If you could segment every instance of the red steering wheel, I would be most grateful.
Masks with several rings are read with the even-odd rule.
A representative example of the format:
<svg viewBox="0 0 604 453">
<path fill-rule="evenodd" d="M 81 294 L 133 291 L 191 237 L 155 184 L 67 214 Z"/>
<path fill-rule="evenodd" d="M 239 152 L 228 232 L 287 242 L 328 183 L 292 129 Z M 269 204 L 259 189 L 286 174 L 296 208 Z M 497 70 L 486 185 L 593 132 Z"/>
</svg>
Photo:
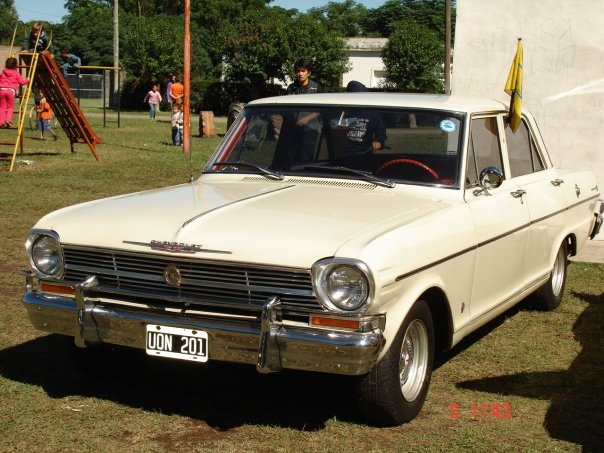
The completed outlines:
<svg viewBox="0 0 604 453">
<path fill-rule="evenodd" d="M 422 169 L 427 172 L 430 176 L 436 180 L 440 179 L 438 173 L 431 168 L 425 164 L 416 160 L 412 159 L 404 158 L 398 158 L 386 162 L 377 169 L 376 175 L 378 175 L 385 170 L 385 169 L 394 165 L 405 165 L 407 164 L 416 166 Z"/>
</svg>

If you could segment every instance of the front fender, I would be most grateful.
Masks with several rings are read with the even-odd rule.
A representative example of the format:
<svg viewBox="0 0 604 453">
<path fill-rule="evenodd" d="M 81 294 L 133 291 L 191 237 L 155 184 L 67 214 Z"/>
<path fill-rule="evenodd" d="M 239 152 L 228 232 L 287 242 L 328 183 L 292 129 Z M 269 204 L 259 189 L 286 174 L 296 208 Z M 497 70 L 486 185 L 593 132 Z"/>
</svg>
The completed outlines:
<svg viewBox="0 0 604 453">
<path fill-rule="evenodd" d="M 386 325 L 384 331 L 386 342 L 385 348 L 381 351 L 380 360 L 388 349 L 411 308 L 417 301 L 422 299 L 428 302 L 433 312 L 433 317 L 438 318 L 436 335 L 439 339 L 439 345 L 447 347 L 452 346 L 454 332 L 458 331 L 470 322 L 470 304 L 474 271 L 474 250 L 415 272 L 411 274 L 401 275 L 391 284 L 382 288 L 379 297 L 379 308 L 381 312 L 386 314 Z M 436 294 L 443 294 L 437 300 Z"/>
</svg>

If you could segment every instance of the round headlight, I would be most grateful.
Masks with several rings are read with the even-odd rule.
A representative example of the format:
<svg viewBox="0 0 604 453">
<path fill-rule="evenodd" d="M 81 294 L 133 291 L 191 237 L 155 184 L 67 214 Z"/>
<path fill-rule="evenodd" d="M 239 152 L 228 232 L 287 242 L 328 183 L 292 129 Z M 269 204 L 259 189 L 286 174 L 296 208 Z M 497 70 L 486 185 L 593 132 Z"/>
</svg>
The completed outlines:
<svg viewBox="0 0 604 453">
<path fill-rule="evenodd" d="M 372 293 L 372 286 L 370 282 L 369 272 L 364 264 L 354 261 L 343 261 L 330 261 L 316 264 L 315 273 L 315 287 L 318 295 L 322 302 L 328 306 L 339 310 L 350 311 L 358 310 L 368 302 Z"/>
<path fill-rule="evenodd" d="M 63 260 L 59 241 L 54 237 L 46 235 L 41 235 L 33 241 L 31 245 L 31 261 L 33 265 L 40 273 L 54 277 L 60 277 L 63 271 Z"/>
</svg>

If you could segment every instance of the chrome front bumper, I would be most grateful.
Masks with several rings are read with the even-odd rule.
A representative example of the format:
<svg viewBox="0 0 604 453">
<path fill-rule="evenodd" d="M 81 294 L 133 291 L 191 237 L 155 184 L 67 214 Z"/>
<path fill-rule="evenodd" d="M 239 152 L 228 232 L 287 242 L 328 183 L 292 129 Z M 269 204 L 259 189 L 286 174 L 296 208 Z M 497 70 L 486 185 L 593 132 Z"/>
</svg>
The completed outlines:
<svg viewBox="0 0 604 453">
<path fill-rule="evenodd" d="M 285 324 L 277 320 L 278 299 L 269 300 L 264 306 L 260 322 L 255 322 L 199 316 L 194 317 L 171 313 L 114 305 L 86 299 L 86 288 L 95 283 L 93 278 L 76 285 L 76 298 L 39 292 L 33 288 L 33 276 L 27 275 L 27 288 L 22 300 L 34 327 L 43 331 L 73 336 L 76 345 L 80 347 L 102 343 L 112 344 L 145 350 L 146 324 L 202 330 L 208 333 L 209 343 L 209 360 L 254 364 L 259 372 L 279 371 L 284 368 L 348 375 L 358 375 L 368 373 L 374 365 L 385 342 L 382 331 L 384 325 L 369 332 L 345 331 Z"/>
</svg>

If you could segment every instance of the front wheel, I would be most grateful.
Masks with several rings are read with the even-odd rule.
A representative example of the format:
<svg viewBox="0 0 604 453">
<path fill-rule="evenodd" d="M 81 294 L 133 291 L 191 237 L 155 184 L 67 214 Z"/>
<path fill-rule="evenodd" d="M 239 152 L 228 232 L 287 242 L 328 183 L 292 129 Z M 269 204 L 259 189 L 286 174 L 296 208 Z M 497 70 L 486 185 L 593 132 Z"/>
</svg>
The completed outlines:
<svg viewBox="0 0 604 453">
<path fill-rule="evenodd" d="M 561 245 L 557 253 L 551 273 L 548 280 L 545 285 L 540 288 L 537 294 L 536 308 L 540 310 L 547 311 L 553 310 L 559 306 L 561 302 L 565 285 L 567 273 L 568 258 L 567 244 L 565 240 Z"/>
<path fill-rule="evenodd" d="M 423 405 L 428 391 L 434 361 L 434 333 L 431 313 L 427 303 L 419 300 L 412 308 L 407 315 L 386 355 L 369 373 L 361 378 L 357 388 L 358 399 L 361 409 L 369 419 L 381 425 L 397 425 L 410 421 L 416 417 Z"/>
</svg>

